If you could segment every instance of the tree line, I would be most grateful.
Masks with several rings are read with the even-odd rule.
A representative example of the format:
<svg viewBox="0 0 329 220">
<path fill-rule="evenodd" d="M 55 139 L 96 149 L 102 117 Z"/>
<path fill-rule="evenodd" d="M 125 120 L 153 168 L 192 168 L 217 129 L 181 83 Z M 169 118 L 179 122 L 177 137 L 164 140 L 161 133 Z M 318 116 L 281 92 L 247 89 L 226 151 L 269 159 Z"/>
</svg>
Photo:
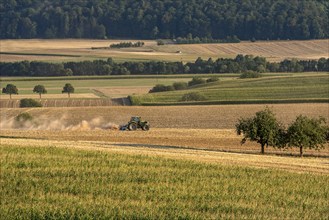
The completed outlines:
<svg viewBox="0 0 329 220">
<path fill-rule="evenodd" d="M 7 84 L 6 87 L 2 88 L 2 93 L 7 94 L 10 96 L 10 100 L 11 99 L 13 94 L 16 95 L 18 95 L 18 88 L 13 84 Z M 33 89 L 33 93 L 35 93 L 39 94 L 39 98 L 41 99 L 41 95 L 43 94 L 47 94 L 47 91 L 44 85 L 36 85 Z M 74 93 L 75 89 L 70 83 L 66 83 L 63 88 L 62 93 L 67 93 L 69 98 L 71 93 Z"/>
<path fill-rule="evenodd" d="M 182 63 L 184 62 L 166 62 L 160 61 L 138 62 L 128 62 L 118 63 L 114 62 L 112 58 L 105 60 L 86 61 L 58 63 L 51 63 L 35 61 L 5 62 L 0 62 L 0 68 L 1 76 L 62 76 L 105 75 L 116 75 L 169 74 L 225 73 L 241 73 L 249 71 L 260 73 L 267 72 L 299 72 L 322 71 L 329 71 L 329 59 L 321 58 L 318 60 L 284 60 L 278 63 L 272 62 L 268 62 L 264 57 L 255 57 L 248 55 L 237 55 L 236 58 L 220 58 L 216 60 L 210 58 L 206 60 L 199 58 L 194 62 Z"/>
<path fill-rule="evenodd" d="M 312 39 L 329 38 L 328 17 L 329 2 L 325 0 L 248 0 L 244 1 L 238 0 L 144 0 L 140 1 L 130 0 L 63 0 L 59 1 L 43 0 L 2 0 L 0 4 L 0 39 L 11 38 L 17 39 L 24 38 L 96 38 L 103 39 L 109 37 L 117 37 L 143 39 L 157 39 L 162 38 L 169 39 L 195 37 L 203 38 L 224 39 L 230 36 L 236 36 L 241 40 Z"/>
<path fill-rule="evenodd" d="M 236 131 L 238 135 L 244 135 L 241 144 L 243 144 L 248 140 L 259 143 L 261 147 L 261 153 L 265 154 L 265 147 L 273 147 L 281 149 L 296 147 L 299 148 L 300 156 L 303 157 L 305 148 L 314 149 L 318 150 L 324 148 L 325 144 L 329 142 L 329 128 L 324 118 L 311 118 L 301 115 L 297 117 L 295 121 L 291 123 L 289 127 L 285 128 L 277 119 L 274 113 L 267 107 L 265 110 L 257 112 L 255 116 L 250 118 L 241 118 L 236 125 Z"/>
</svg>

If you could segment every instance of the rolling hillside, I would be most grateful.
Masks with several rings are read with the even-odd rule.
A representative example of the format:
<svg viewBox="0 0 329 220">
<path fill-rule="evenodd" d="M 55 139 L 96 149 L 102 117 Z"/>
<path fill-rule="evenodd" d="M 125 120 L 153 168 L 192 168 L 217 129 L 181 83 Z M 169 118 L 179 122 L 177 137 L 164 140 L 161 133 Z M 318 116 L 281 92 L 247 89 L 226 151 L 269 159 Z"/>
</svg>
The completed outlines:
<svg viewBox="0 0 329 220">
<path fill-rule="evenodd" d="M 326 100 L 328 103 L 329 95 L 328 90 L 329 78 L 328 73 L 322 74 L 313 74 L 297 76 L 266 77 L 254 79 L 235 79 L 206 84 L 190 87 L 189 89 L 176 91 L 153 93 L 145 95 L 133 96 L 132 100 L 136 104 L 174 104 L 190 104 L 186 102 L 181 101 L 183 95 L 188 93 L 195 92 L 202 94 L 206 97 L 206 102 L 220 102 L 227 102 L 232 104 L 242 102 L 249 103 L 247 102 L 255 103 L 283 101 L 299 101 L 297 100 L 308 102 Z"/>
</svg>

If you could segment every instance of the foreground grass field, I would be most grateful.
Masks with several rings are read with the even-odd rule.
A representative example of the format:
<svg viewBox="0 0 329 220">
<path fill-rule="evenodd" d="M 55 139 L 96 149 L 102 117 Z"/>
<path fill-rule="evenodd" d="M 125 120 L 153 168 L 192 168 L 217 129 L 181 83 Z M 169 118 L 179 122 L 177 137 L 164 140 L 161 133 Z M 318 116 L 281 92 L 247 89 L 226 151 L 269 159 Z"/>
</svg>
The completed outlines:
<svg viewBox="0 0 329 220">
<path fill-rule="evenodd" d="M 318 59 L 322 57 L 328 58 L 328 39 L 320 40 L 298 41 L 278 41 L 248 42 L 242 42 L 238 44 L 206 44 L 184 45 L 171 45 L 157 46 L 156 41 L 144 41 L 146 45 L 142 48 L 109 49 L 93 50 L 92 47 L 107 47 L 111 44 L 126 41 L 135 42 L 139 40 L 83 40 L 71 39 L 49 40 L 31 39 L 29 40 L 1 40 L 1 61 L 6 62 L 29 60 L 49 61 L 54 62 L 91 60 L 100 59 L 106 59 L 109 57 L 113 57 L 115 61 L 147 61 L 152 60 L 175 61 L 194 61 L 199 57 L 206 59 L 211 57 L 215 59 L 219 57 L 234 57 L 238 54 L 245 54 L 265 57 L 271 61 L 279 61 L 292 58 L 303 59 Z"/>
<path fill-rule="evenodd" d="M 329 179 L 328 175 L 301 174 L 271 169 L 257 169 L 248 167 L 221 165 L 214 163 L 205 163 L 182 159 L 178 160 L 159 156 L 136 155 L 106 151 L 85 150 L 70 148 L 58 148 L 48 141 L 49 147 L 23 147 L 9 144 L 1 145 L 1 195 L 2 199 L 0 209 L 2 219 L 135 219 L 212 219 L 216 218 L 245 219 L 325 219 L 329 216 L 328 205 L 329 189 L 327 183 Z"/>
</svg>

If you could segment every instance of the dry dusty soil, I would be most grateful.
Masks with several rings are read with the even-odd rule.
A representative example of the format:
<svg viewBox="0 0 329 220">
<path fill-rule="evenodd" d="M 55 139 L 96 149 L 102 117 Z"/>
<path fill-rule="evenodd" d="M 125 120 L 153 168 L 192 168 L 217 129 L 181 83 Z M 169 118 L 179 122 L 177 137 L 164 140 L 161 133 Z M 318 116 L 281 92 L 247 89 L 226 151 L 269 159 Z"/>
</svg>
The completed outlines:
<svg viewBox="0 0 329 220">
<path fill-rule="evenodd" d="M 123 153 L 152 154 L 161 155 L 176 158 L 181 158 L 236 165 L 244 165 L 260 167 L 268 167 L 284 169 L 301 172 L 329 173 L 329 149 L 328 144 L 320 151 L 305 149 L 305 159 L 298 159 L 298 149 L 289 149 L 285 150 L 269 148 L 266 149 L 267 156 L 259 155 L 260 147 L 257 143 L 240 144 L 242 137 L 235 134 L 234 125 L 240 117 L 250 117 L 257 111 L 264 109 L 264 105 L 226 105 L 222 106 L 195 106 L 173 107 L 124 107 L 120 106 L 87 108 L 55 108 L 23 109 L 1 109 L 1 144 L 25 146 L 35 145 L 46 146 L 71 146 L 80 148 L 109 150 Z M 328 121 L 329 113 L 329 104 L 278 104 L 269 106 L 277 115 L 280 121 L 289 124 L 299 114 L 307 115 L 311 117 L 325 116 Z M 140 115 L 151 123 L 151 130 L 147 132 L 143 131 L 118 131 L 118 125 L 126 123 L 132 115 Z M 36 123 L 25 125 L 19 128 L 13 126 L 14 117 L 22 112 L 28 112 L 36 119 Z"/>
</svg>

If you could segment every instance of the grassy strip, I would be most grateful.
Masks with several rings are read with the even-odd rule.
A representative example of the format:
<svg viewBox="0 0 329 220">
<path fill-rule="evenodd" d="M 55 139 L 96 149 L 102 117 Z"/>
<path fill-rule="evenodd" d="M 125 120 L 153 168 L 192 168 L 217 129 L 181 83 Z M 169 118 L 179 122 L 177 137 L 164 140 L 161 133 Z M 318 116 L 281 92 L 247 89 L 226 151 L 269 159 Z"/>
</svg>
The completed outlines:
<svg viewBox="0 0 329 220">
<path fill-rule="evenodd" d="M 21 55 L 36 56 L 53 56 L 58 57 L 56 56 L 61 57 L 81 57 L 80 55 L 76 55 L 60 54 L 51 54 L 35 53 L 24 53 L 18 52 L 20 53 L 16 52 L 0 52 L 0 54 L 7 55 Z"/>
<path fill-rule="evenodd" d="M 182 160 L 165 159 L 161 157 L 155 157 L 69 149 L 28 147 L 1 146 L 1 196 L 3 200 L 0 210 L 3 219 L 211 219 L 226 218 L 251 219 L 325 219 L 328 215 L 328 189 L 329 176 L 290 173 L 284 171 L 215 165 Z"/>
<path fill-rule="evenodd" d="M 170 78 L 185 78 L 200 77 L 204 78 L 217 77 L 221 78 L 224 77 L 239 77 L 239 73 L 234 73 L 224 74 L 214 73 L 212 74 L 162 74 L 158 75 L 154 74 L 150 75 L 117 75 L 95 76 L 71 76 L 49 77 L 2 77 L 0 78 L 0 82 L 3 81 L 3 82 L 10 81 L 12 82 L 17 81 L 39 81 L 60 80 L 87 80 L 110 79 L 153 79 L 160 78 L 158 79 L 165 78 L 163 79 Z M 317 74 L 319 73 L 309 72 L 307 73 L 265 73 L 264 76 L 287 76 Z"/>
<path fill-rule="evenodd" d="M 287 99 L 285 100 L 246 100 L 226 101 L 205 101 L 185 102 L 167 102 L 159 103 L 153 102 L 155 103 L 149 103 L 145 102 L 145 103 L 136 104 L 136 102 L 131 102 L 134 104 L 132 105 L 153 106 L 176 106 L 181 105 L 179 106 L 190 105 L 225 105 L 246 104 L 288 104 L 309 103 L 329 103 L 329 99 L 290 99 L 292 100 Z M 133 99 L 132 99 L 130 96 L 130 100 L 135 100 Z"/>
</svg>

